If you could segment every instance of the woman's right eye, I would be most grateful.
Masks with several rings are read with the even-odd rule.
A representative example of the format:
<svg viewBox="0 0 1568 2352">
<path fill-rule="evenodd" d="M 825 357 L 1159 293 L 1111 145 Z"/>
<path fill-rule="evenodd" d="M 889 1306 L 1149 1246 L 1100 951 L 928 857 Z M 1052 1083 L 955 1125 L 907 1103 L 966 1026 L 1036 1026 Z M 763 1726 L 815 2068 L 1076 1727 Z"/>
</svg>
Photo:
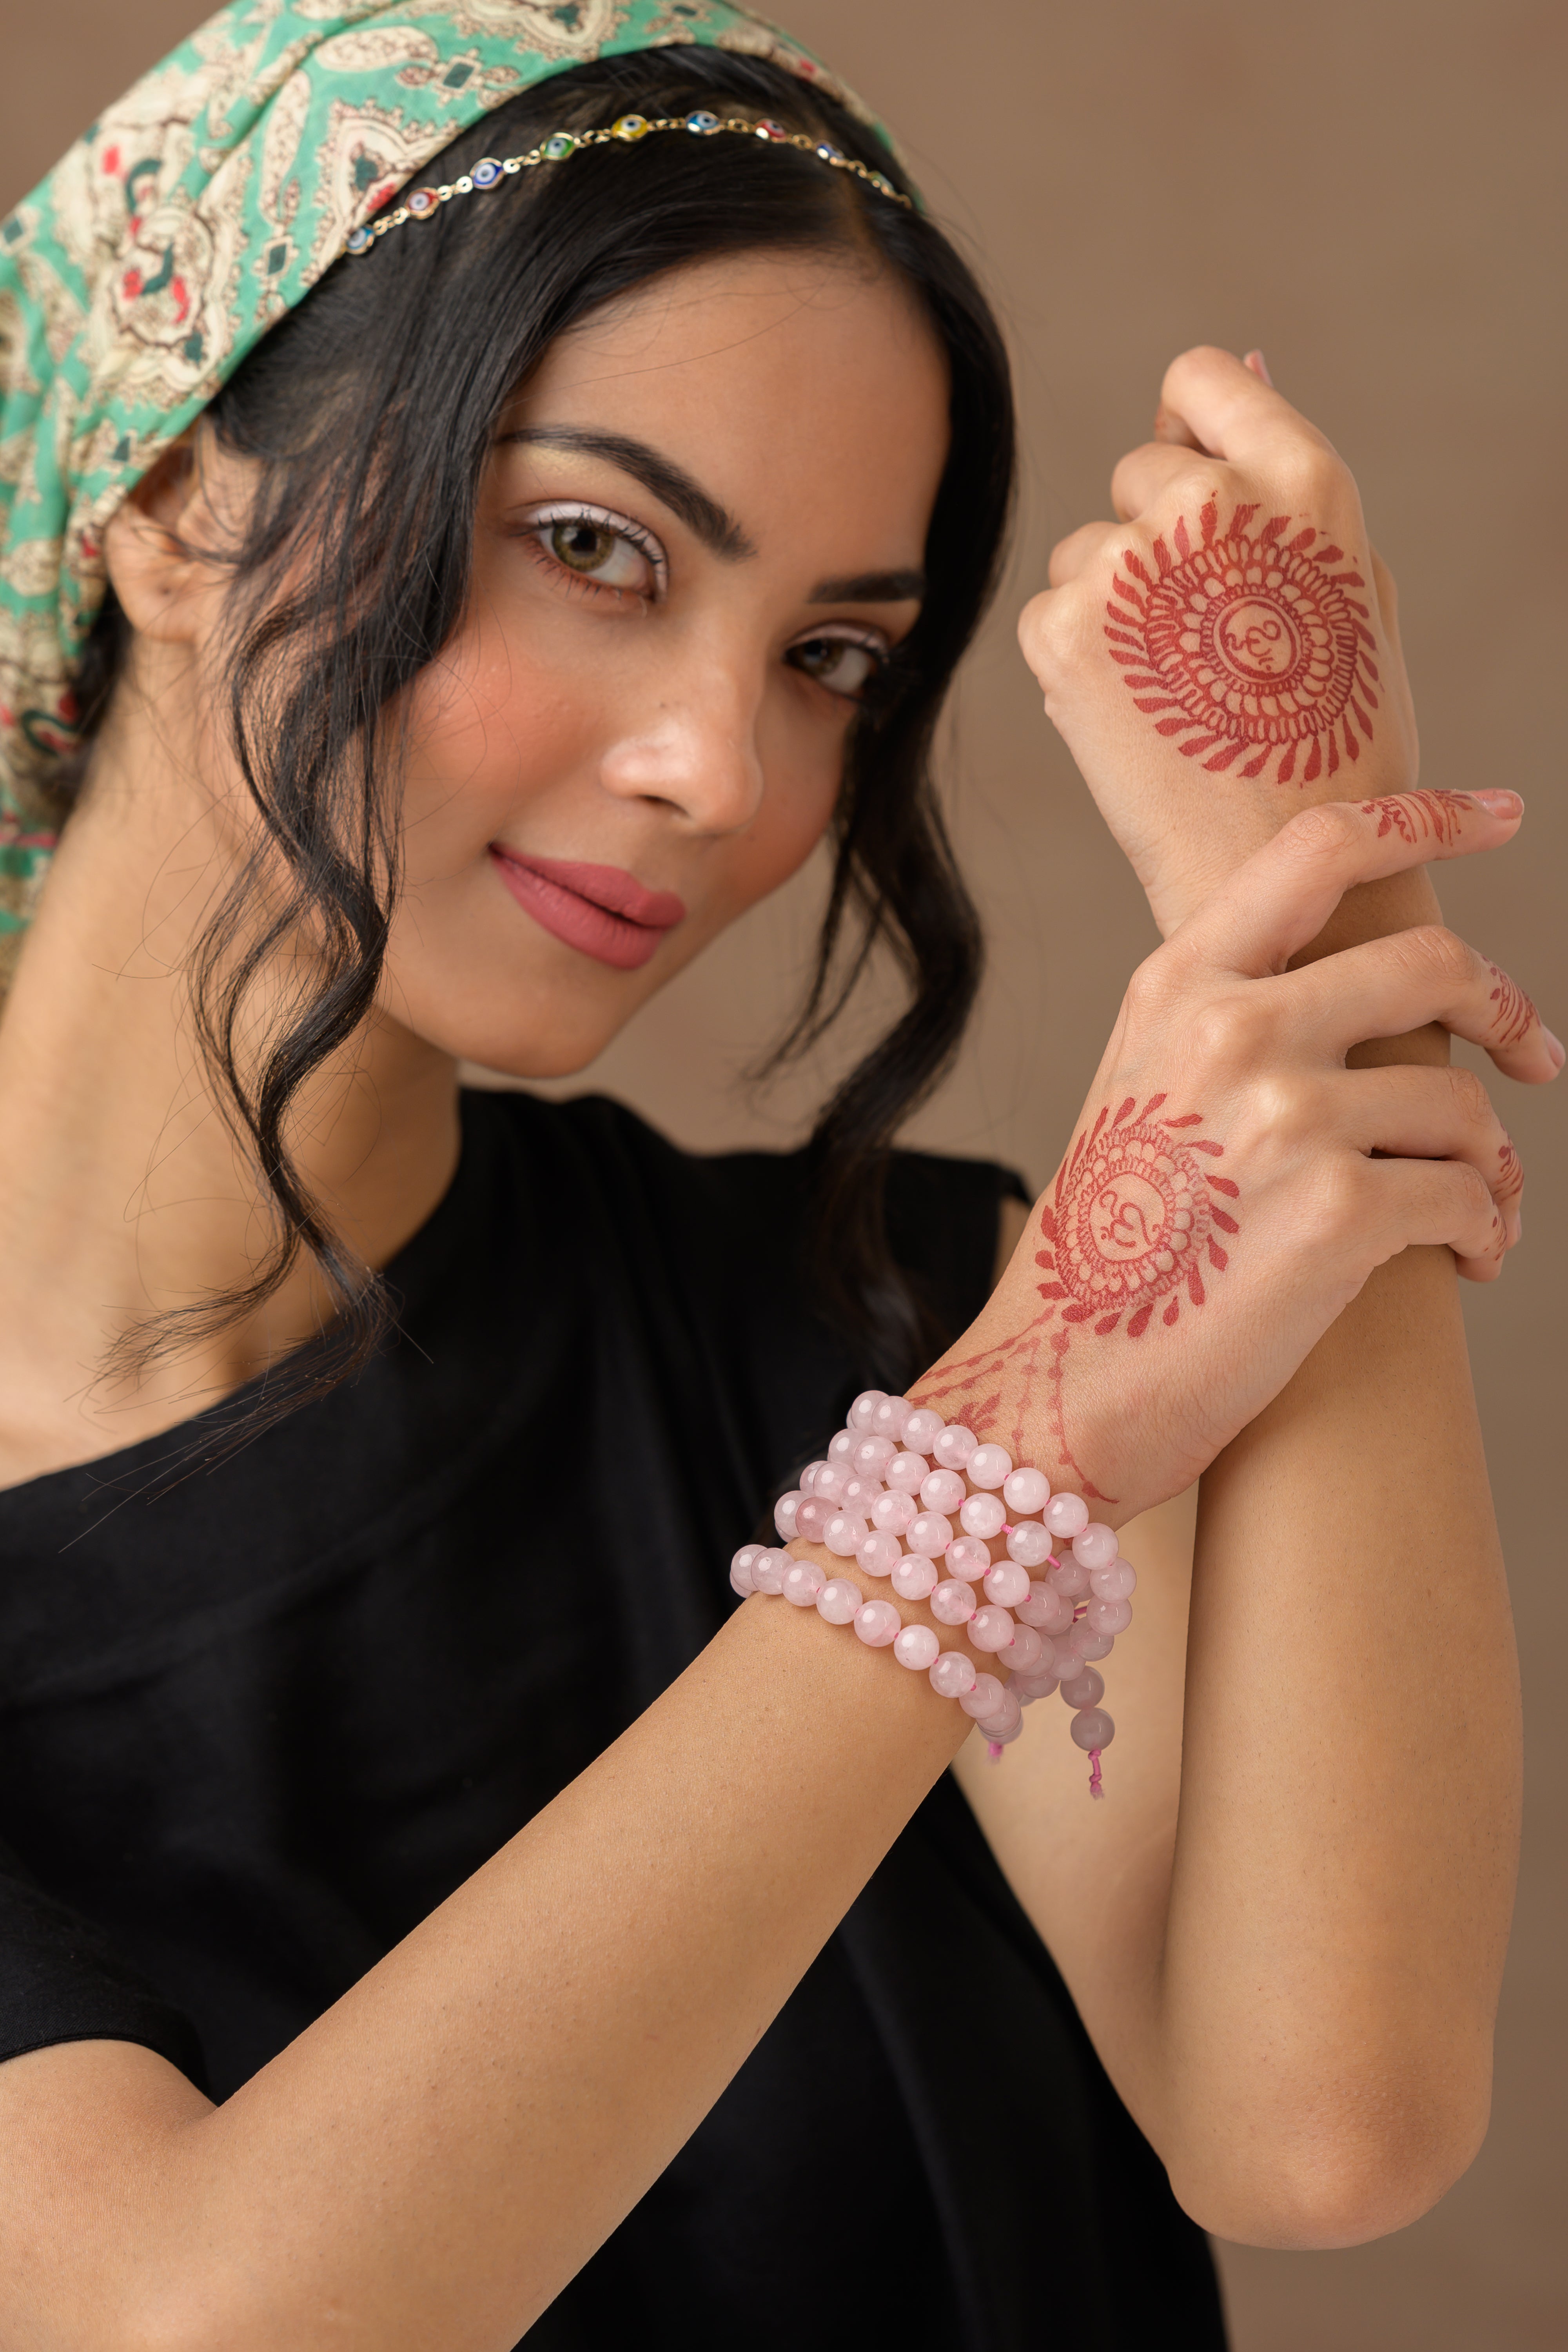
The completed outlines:
<svg viewBox="0 0 1568 2352">
<path fill-rule="evenodd" d="M 663 552 L 652 536 L 626 518 L 575 502 L 535 509 L 526 520 L 525 532 L 547 562 L 584 586 L 621 597 L 658 600 L 664 593 L 666 568 Z"/>
</svg>

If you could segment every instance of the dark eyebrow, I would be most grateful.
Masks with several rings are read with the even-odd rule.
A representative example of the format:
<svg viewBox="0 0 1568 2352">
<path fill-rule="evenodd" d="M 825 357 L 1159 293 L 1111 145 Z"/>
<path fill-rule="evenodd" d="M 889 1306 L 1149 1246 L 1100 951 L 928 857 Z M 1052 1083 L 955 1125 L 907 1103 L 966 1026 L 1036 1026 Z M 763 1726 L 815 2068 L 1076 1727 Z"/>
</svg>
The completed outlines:
<svg viewBox="0 0 1568 2352">
<path fill-rule="evenodd" d="M 678 464 L 639 441 L 616 434 L 586 428 L 548 425 L 515 428 L 499 436 L 503 443 L 546 444 L 599 457 L 637 479 L 714 552 L 733 562 L 753 556 L 757 550 L 734 518 L 695 482 Z"/>
<path fill-rule="evenodd" d="M 915 569 L 881 572 L 870 572 L 824 581 L 812 590 L 808 602 L 815 604 L 850 603 L 894 603 L 922 600 L 927 587 L 923 574 Z"/>
</svg>

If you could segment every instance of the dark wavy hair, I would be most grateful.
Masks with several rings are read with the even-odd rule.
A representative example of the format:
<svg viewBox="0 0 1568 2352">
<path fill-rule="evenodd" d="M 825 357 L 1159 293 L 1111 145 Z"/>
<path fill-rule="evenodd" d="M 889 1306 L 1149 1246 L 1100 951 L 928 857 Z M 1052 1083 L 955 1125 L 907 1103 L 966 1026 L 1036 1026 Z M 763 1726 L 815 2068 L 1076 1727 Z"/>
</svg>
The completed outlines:
<svg viewBox="0 0 1568 2352">
<path fill-rule="evenodd" d="M 388 710 L 454 634 L 468 602 L 477 490 L 500 413 L 556 337 L 599 306 L 661 274 L 721 254 L 795 249 L 857 253 L 898 273 L 929 318 L 950 368 L 952 437 L 926 544 L 929 601 L 853 723 L 832 831 L 836 860 L 813 978 L 796 1018 L 765 1067 L 805 1051 L 836 1020 L 879 943 L 892 950 L 908 982 L 907 1009 L 831 1095 L 812 1135 L 816 1291 L 868 1373 L 900 1381 L 940 1336 L 889 1254 L 882 1192 L 891 1138 L 952 1060 L 978 987 L 980 929 L 950 849 L 931 781 L 932 737 L 952 675 L 994 589 L 1014 486 L 1014 422 L 1007 361 L 994 319 L 969 268 L 932 222 L 784 144 L 667 137 L 581 150 L 565 169 L 531 173 L 338 263 L 256 349 L 206 412 L 222 446 L 257 462 L 258 489 L 231 563 L 226 724 L 260 828 L 258 850 L 210 918 L 188 978 L 197 1036 L 224 1105 L 267 1183 L 277 1215 L 273 1240 L 250 1282 L 153 1319 L 117 1350 L 121 1370 L 211 1338 L 261 1305 L 308 1252 L 338 1309 L 329 1330 L 273 1378 L 247 1433 L 357 1368 L 380 1343 L 395 1309 L 384 1284 L 338 1237 L 294 1165 L 287 1129 L 300 1087 L 372 1013 L 397 889 L 400 740 Z M 483 156 L 524 151 L 551 128 L 599 126 L 625 111 L 753 110 L 823 137 L 904 184 L 880 144 L 828 97 L 765 62 L 707 48 L 666 47 L 592 62 L 517 97 L 452 142 L 430 173 L 451 181 Z M 101 725 L 126 655 L 129 627 L 110 598 L 94 633 L 79 695 L 89 738 Z M 299 974 L 256 1035 L 259 980 Z M 320 945 L 307 965 L 283 959 L 301 932 Z"/>
</svg>

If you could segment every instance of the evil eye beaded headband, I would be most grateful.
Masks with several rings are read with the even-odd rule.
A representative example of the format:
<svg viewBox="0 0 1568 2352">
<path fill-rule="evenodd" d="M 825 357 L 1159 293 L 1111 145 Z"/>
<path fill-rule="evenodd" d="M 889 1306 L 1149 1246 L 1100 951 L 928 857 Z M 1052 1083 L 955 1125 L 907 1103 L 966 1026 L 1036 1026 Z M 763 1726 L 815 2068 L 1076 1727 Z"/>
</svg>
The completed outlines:
<svg viewBox="0 0 1568 2352">
<path fill-rule="evenodd" d="M 426 219 L 454 197 L 493 189 L 506 178 L 544 163 L 563 161 L 581 149 L 619 142 L 632 144 L 653 133 L 680 131 L 704 138 L 721 133 L 740 134 L 808 152 L 827 166 L 857 177 L 884 197 L 910 210 L 912 203 L 885 175 L 806 132 L 793 132 L 773 120 L 751 121 L 741 117 L 722 118 L 705 109 L 679 117 L 648 119 L 634 112 L 624 115 L 607 129 L 552 132 L 528 152 L 502 159 L 484 157 L 451 184 L 421 186 L 411 193 L 393 210 L 351 232 L 346 241 L 349 253 L 363 254 L 388 232 L 409 222 Z"/>
</svg>

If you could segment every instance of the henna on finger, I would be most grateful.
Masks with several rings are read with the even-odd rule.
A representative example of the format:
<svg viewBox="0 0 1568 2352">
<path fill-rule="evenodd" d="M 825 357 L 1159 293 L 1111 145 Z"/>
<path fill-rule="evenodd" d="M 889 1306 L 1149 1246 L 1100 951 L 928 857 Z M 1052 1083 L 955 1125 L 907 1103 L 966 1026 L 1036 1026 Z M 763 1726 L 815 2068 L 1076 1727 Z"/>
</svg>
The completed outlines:
<svg viewBox="0 0 1568 2352">
<path fill-rule="evenodd" d="M 1377 831 L 1380 839 L 1392 831 L 1410 845 L 1430 838 L 1447 845 L 1457 838 L 1459 816 L 1468 796 L 1453 793 L 1423 789 L 1398 795 L 1385 796 L 1359 803 L 1362 814 L 1379 817 Z"/>
<path fill-rule="evenodd" d="M 1505 1046 L 1519 1043 L 1539 1021 L 1537 1010 L 1530 998 L 1511 977 L 1488 961 L 1486 968 L 1495 982 L 1489 1000 L 1496 1008 L 1497 1045 Z"/>
<path fill-rule="evenodd" d="M 1200 758 L 1207 773 L 1226 772 L 1240 760 L 1239 777 L 1256 779 L 1278 758 L 1275 782 L 1310 785 L 1372 741 L 1380 680 L 1368 605 L 1348 592 L 1366 584 L 1342 550 L 1306 524 L 1287 540 L 1291 517 L 1275 514 L 1254 532 L 1257 504 L 1237 504 L 1223 534 L 1215 499 L 1208 499 L 1199 512 L 1200 544 L 1194 547 L 1184 516 L 1177 520 L 1169 546 L 1162 535 L 1152 541 L 1153 573 L 1134 549 L 1123 549 L 1127 580 L 1117 572 L 1104 635 L 1138 707 L 1186 758 Z"/>
</svg>

